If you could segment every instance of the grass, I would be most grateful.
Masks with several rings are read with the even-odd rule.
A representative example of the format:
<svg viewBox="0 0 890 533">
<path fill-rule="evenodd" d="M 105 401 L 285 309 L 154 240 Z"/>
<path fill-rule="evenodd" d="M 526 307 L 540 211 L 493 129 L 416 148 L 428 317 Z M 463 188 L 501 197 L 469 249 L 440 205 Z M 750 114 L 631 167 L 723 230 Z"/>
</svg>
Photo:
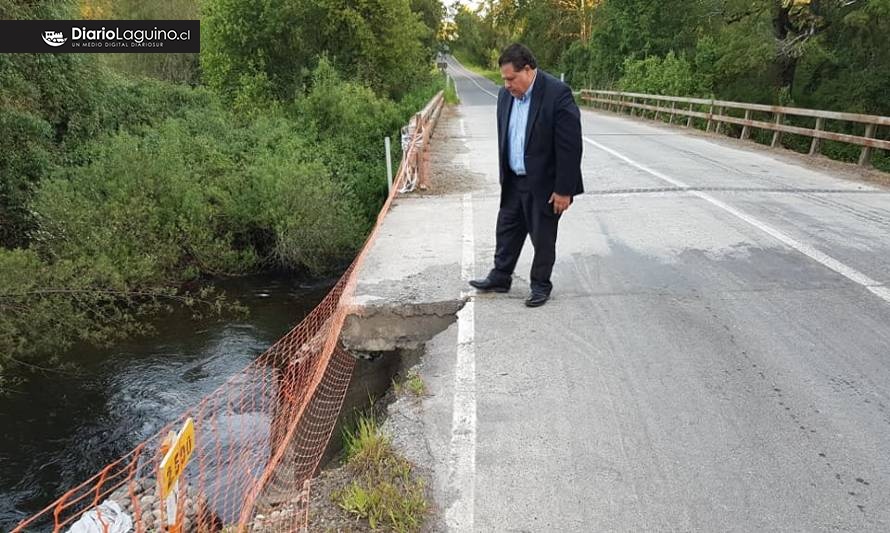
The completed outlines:
<svg viewBox="0 0 890 533">
<path fill-rule="evenodd" d="M 403 381 L 393 381 L 393 387 L 397 395 L 401 396 L 406 393 L 410 394 L 416 397 L 423 397 L 426 393 L 426 385 L 422 378 L 416 370 L 410 370 Z"/>
<path fill-rule="evenodd" d="M 455 105 L 460 103 L 460 100 L 457 94 L 456 90 L 455 81 L 450 77 L 446 77 L 445 87 L 444 92 L 444 99 L 447 104 Z"/>
<path fill-rule="evenodd" d="M 495 84 L 499 86 L 503 84 L 503 80 L 499 71 L 497 70 L 484 67 L 475 63 L 464 54 L 460 52 L 455 52 L 454 56 L 464 67 L 473 72 L 487 78 Z"/>
<path fill-rule="evenodd" d="M 352 430 L 344 431 L 344 443 L 348 469 L 354 476 L 353 481 L 344 488 L 331 494 L 332 500 L 346 512 L 367 520 L 372 530 L 383 529 L 400 532 L 410 532 L 419 531 L 429 507 L 425 494 L 423 481 L 412 476 L 412 465 L 395 451 L 388 436 L 382 433 L 373 414 L 359 417 Z"/>
<path fill-rule="evenodd" d="M 347 463 L 364 471 L 380 463 L 391 450 L 391 444 L 389 438 L 381 432 L 376 421 L 376 417 L 372 415 L 360 415 L 355 423 L 355 427 L 344 430 L 343 440 Z"/>
</svg>

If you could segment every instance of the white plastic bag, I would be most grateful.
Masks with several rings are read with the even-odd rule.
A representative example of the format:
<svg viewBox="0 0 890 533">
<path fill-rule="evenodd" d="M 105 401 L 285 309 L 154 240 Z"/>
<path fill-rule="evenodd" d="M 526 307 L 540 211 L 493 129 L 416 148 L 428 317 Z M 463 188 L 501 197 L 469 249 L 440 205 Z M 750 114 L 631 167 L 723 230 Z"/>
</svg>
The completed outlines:
<svg viewBox="0 0 890 533">
<path fill-rule="evenodd" d="M 112 500 L 107 500 L 96 508 L 88 511 L 76 522 L 69 528 L 68 533 L 130 533 L 133 529 L 133 522 L 131 517 L 121 507 L 118 503 Z"/>
</svg>

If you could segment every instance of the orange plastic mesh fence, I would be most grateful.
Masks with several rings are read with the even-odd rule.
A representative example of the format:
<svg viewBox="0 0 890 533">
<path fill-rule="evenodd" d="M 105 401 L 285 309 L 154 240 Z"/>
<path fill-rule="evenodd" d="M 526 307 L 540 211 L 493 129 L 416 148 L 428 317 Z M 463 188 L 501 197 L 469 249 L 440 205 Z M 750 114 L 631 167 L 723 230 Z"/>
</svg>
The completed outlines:
<svg viewBox="0 0 890 533">
<path fill-rule="evenodd" d="M 307 528 L 309 480 L 317 469 L 339 415 L 354 366 L 354 358 L 337 343 L 350 304 L 359 268 L 405 176 L 416 176 L 428 145 L 415 136 L 406 148 L 393 187 L 362 250 L 328 295 L 306 318 L 247 367 L 156 434 L 82 484 L 70 490 L 44 510 L 18 524 L 14 531 L 68 531 L 75 523 L 79 529 L 91 520 L 93 526 L 79 531 L 125 532 L 166 531 L 168 509 L 159 493 L 158 469 L 169 445 L 165 438 L 172 431 L 178 431 L 190 417 L 195 427 L 194 450 L 179 479 L 176 514 L 184 532 L 249 531 L 299 531 Z M 414 128 L 429 132 L 434 127 L 444 101 L 441 91 L 412 119 Z"/>
</svg>

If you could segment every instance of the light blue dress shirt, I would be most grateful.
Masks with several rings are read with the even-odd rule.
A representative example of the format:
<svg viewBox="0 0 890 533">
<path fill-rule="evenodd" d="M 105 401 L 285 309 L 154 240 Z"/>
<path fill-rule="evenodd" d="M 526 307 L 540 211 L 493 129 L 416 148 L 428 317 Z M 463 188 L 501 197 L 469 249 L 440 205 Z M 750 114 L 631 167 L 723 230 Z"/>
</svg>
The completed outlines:
<svg viewBox="0 0 890 533">
<path fill-rule="evenodd" d="M 525 175 L 526 171 L 524 162 L 525 144 L 525 134 L 528 118 L 532 91 L 536 78 L 536 74 L 535 77 L 524 95 L 520 98 L 513 98 L 512 107 L 508 127 L 508 141 L 509 145 L 508 149 L 509 165 L 515 174 L 520 175 Z"/>
</svg>

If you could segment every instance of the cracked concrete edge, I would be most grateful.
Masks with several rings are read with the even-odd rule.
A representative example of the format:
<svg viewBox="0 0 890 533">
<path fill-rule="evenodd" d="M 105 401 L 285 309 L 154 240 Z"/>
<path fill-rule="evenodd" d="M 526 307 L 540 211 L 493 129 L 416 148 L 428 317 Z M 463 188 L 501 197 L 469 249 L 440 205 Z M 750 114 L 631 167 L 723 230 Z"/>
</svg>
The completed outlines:
<svg viewBox="0 0 890 533">
<path fill-rule="evenodd" d="M 341 343 L 351 352 L 369 352 L 390 351 L 398 349 L 417 349 L 456 321 L 458 313 L 468 301 L 467 297 L 460 298 L 433 302 L 376 304 L 354 305 L 347 316 L 340 334 Z"/>
</svg>

